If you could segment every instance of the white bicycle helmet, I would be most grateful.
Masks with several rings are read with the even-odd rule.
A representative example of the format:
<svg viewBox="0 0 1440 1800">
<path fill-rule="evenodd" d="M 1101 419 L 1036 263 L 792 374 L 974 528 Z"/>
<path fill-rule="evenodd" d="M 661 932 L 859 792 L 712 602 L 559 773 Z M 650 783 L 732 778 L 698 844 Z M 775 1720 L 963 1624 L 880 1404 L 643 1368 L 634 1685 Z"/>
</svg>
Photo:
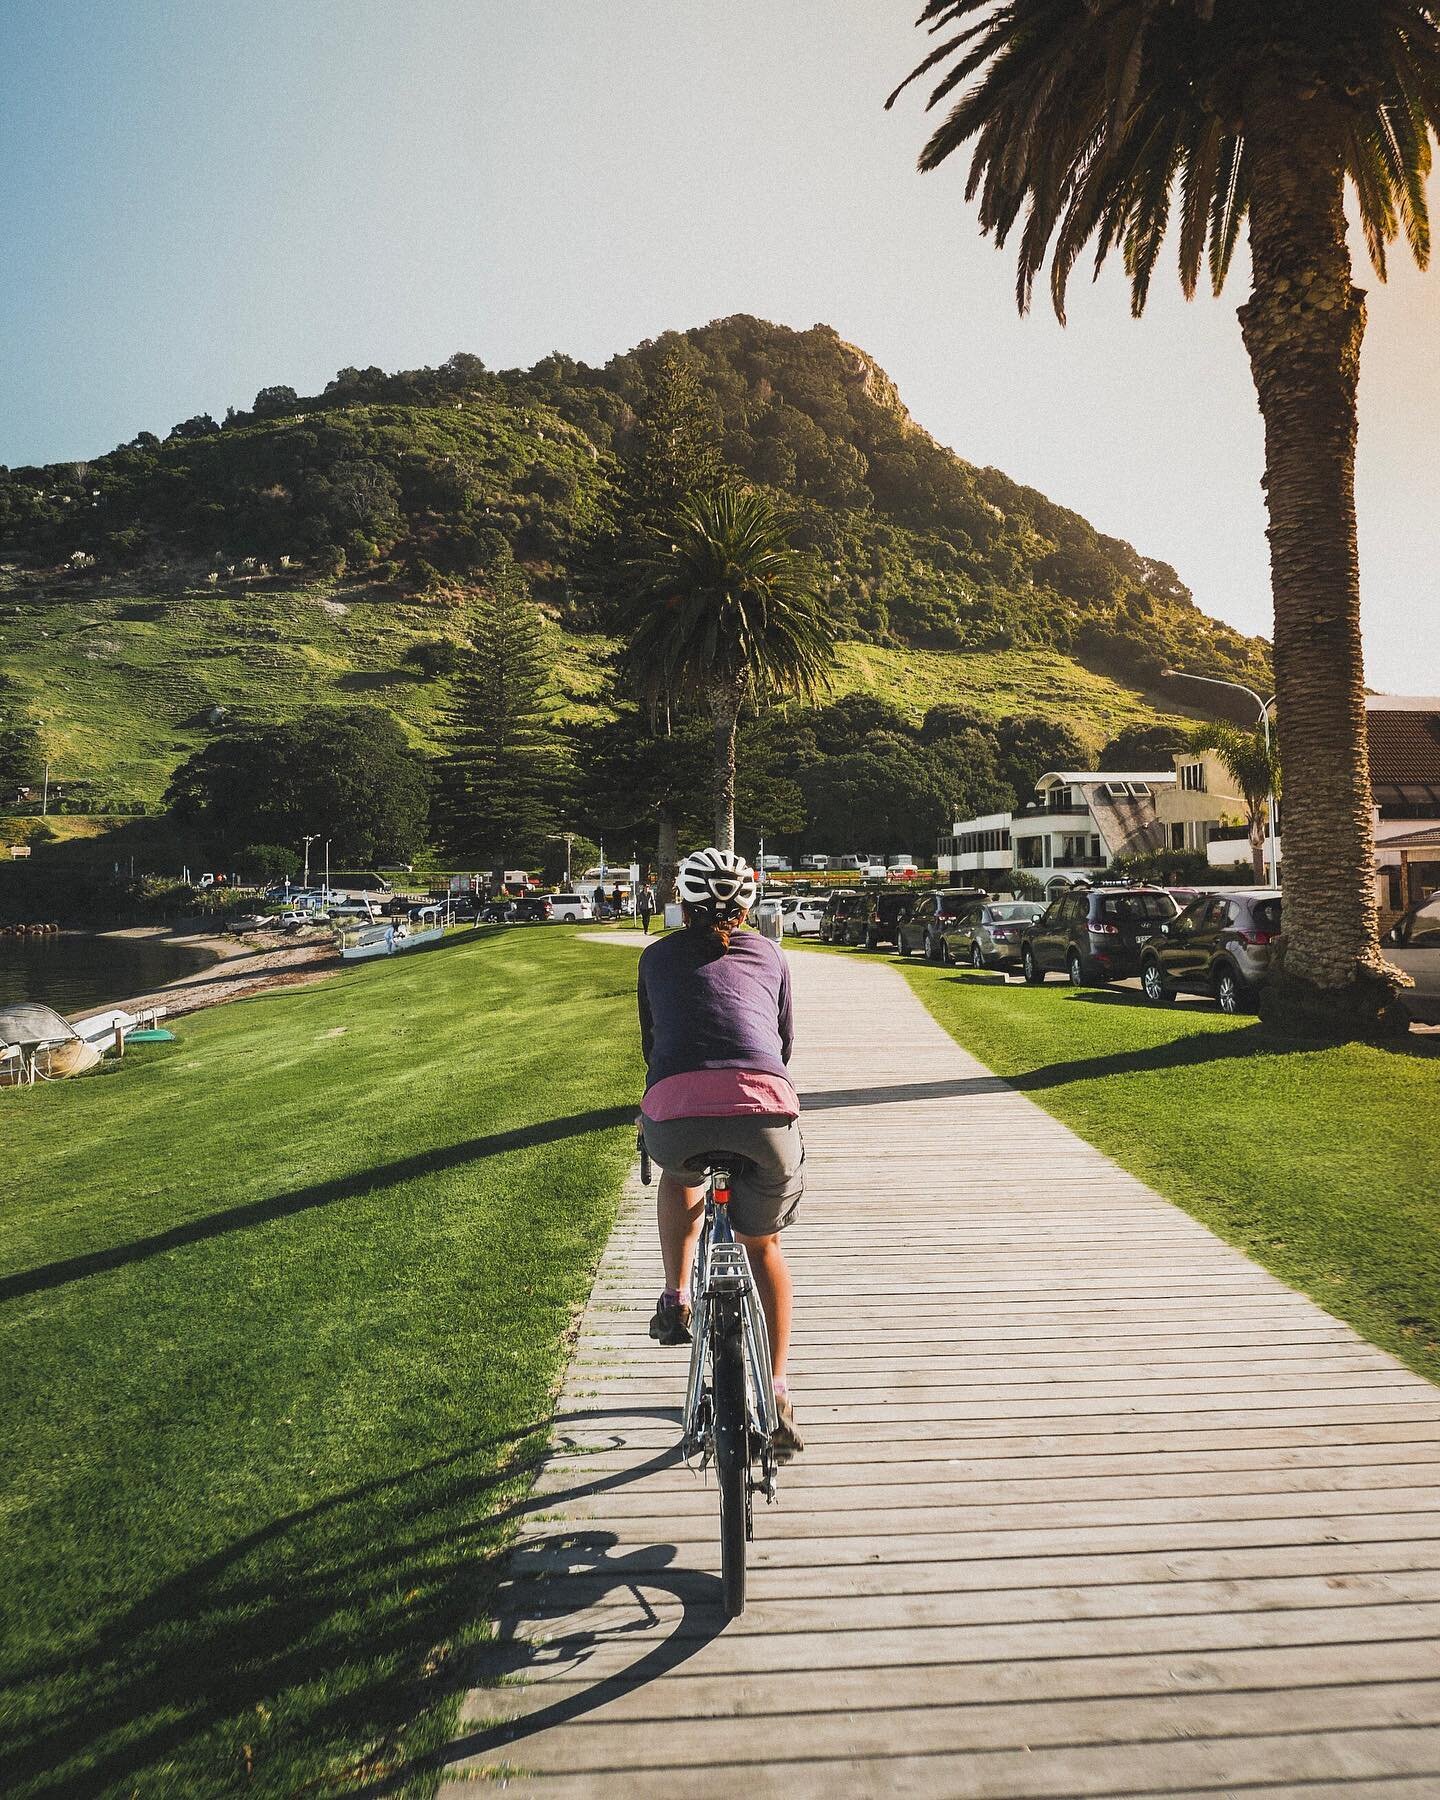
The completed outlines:
<svg viewBox="0 0 1440 1800">
<path fill-rule="evenodd" d="M 754 904 L 758 889 L 754 873 L 744 859 L 734 853 L 708 847 L 686 857 L 679 867 L 677 884 L 680 898 L 686 905 L 722 920 L 734 918 Z"/>
</svg>

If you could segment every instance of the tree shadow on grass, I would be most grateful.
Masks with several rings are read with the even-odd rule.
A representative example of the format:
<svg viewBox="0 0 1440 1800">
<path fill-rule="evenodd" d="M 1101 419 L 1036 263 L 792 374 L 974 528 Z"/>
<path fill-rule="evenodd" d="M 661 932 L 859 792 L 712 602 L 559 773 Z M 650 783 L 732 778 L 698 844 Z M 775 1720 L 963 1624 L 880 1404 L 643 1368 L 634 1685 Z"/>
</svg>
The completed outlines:
<svg viewBox="0 0 1440 1800">
<path fill-rule="evenodd" d="M 0 1758 L 0 1792 L 128 1792 L 137 1776 L 163 1762 L 183 1792 L 242 1787 L 251 1773 L 260 1791 L 295 1791 L 290 1772 L 346 1756 L 358 1759 L 313 1783 L 380 1792 L 402 1787 L 420 1771 L 484 1751 L 494 1733 L 480 1732 L 438 1750 L 407 1748 L 410 1723 L 477 1679 L 472 1657 L 451 1654 L 455 1635 L 489 1612 L 500 1615 L 500 1635 L 483 1653 L 481 1674 L 493 1679 L 567 1657 L 580 1666 L 606 1633 L 581 1633 L 542 1648 L 517 1633 L 569 1571 L 612 1585 L 672 1585 L 686 1607 L 685 1631 L 655 1646 L 625 1679 L 631 1686 L 687 1659 L 719 1626 L 718 1581 L 694 1575 L 679 1583 L 658 1574 L 676 1557 L 675 1545 L 659 1543 L 613 1559 L 614 1535 L 574 1531 L 532 1540 L 507 1563 L 501 1544 L 508 1528 L 531 1515 L 641 1481 L 678 1459 L 672 1446 L 627 1469 L 536 1494 L 533 1477 L 550 1456 L 570 1455 L 566 1442 L 545 1448 L 551 1428 L 615 1420 L 617 1446 L 638 1420 L 678 1424 L 678 1409 L 637 1407 L 541 1419 L 347 1489 L 272 1521 L 175 1574 L 81 1644 L 7 1675 L 16 1701 L 30 1687 L 34 1722 Z M 609 1697 L 613 1683 L 604 1682 L 563 1709 L 574 1717 Z"/>
<path fill-rule="evenodd" d="M 442 1173 L 493 1156 L 633 1124 L 637 1109 L 631 1103 L 549 1120 L 440 1147 L 331 1180 L 205 1215 L 142 1238 L 47 1263 L 0 1278 L 0 1302 L 54 1289 L 102 1272 L 140 1262 L 168 1251 L 340 1202 L 418 1178 Z"/>
<path fill-rule="evenodd" d="M 1314 1051 L 1314 1042 L 1277 1037 L 1257 1023 L 1231 1032 L 1190 1034 L 1157 1045 L 1058 1062 L 1006 1076 L 986 1074 L 916 1082 L 801 1093 L 802 1113 L 852 1106 L 877 1105 L 1001 1094 L 1011 1090 L 1027 1094 L 1066 1086 L 1081 1081 L 1246 1060 L 1254 1056 Z"/>
</svg>

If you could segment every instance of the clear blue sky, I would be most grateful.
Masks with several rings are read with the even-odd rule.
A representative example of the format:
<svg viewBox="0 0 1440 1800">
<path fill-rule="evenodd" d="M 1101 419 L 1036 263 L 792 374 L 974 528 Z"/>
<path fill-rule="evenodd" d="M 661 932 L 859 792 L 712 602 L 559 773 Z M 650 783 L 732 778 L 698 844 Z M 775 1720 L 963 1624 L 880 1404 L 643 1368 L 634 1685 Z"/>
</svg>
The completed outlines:
<svg viewBox="0 0 1440 1800">
<path fill-rule="evenodd" d="M 1176 567 L 1207 610 L 1252 631 L 1269 626 L 1259 424 L 1234 313 L 1245 292 L 1242 265 L 1224 299 L 1185 305 L 1167 276 L 1142 323 L 1131 322 L 1118 272 L 1076 292 L 1065 331 L 1045 312 L 1016 317 L 1011 260 L 978 237 L 959 167 L 921 178 L 913 164 L 925 130 L 918 94 L 883 113 L 883 96 L 926 47 L 911 25 L 919 0 L 292 0 L 3 0 L 0 25 L 0 463 L 79 458 L 281 382 L 312 391 L 342 365 L 416 366 L 468 349 L 498 368 L 526 364 L 556 348 L 597 363 L 646 336 L 743 310 L 801 327 L 824 320 L 877 356 L 922 424 L 968 459 L 1000 467 Z M 1398 259 L 1389 289 L 1374 281 L 1362 379 L 1361 542 L 1369 678 L 1377 687 L 1440 691 L 1440 355 L 1440 276 L 1421 277 Z"/>
</svg>

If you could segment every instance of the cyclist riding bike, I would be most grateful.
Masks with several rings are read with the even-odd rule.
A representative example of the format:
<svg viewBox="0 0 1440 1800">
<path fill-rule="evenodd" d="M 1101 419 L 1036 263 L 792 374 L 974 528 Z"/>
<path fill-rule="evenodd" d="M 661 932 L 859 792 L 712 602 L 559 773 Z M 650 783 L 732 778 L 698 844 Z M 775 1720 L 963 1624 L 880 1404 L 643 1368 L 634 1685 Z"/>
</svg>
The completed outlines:
<svg viewBox="0 0 1440 1800">
<path fill-rule="evenodd" d="M 666 1284 L 650 1326 L 650 1336 L 665 1346 L 690 1343 L 690 1274 L 703 1217 L 705 1189 L 695 1181 L 713 1156 L 725 1154 L 731 1175 L 730 1217 L 736 1236 L 746 1248 L 767 1325 L 779 1423 L 772 1440 L 777 1458 L 786 1459 L 804 1448 L 790 1401 L 786 1372 L 794 1292 L 778 1234 L 796 1218 L 803 1189 L 803 1155 L 798 1098 L 787 1071 L 793 1036 L 790 974 L 785 956 L 775 943 L 742 927 L 758 893 L 754 872 L 736 854 L 707 848 L 684 859 L 677 877 L 684 928 L 649 946 L 639 960 L 638 992 L 642 1045 L 648 1069 L 641 1124 L 649 1155 L 662 1172 L 658 1190 L 657 1219 Z"/>
</svg>

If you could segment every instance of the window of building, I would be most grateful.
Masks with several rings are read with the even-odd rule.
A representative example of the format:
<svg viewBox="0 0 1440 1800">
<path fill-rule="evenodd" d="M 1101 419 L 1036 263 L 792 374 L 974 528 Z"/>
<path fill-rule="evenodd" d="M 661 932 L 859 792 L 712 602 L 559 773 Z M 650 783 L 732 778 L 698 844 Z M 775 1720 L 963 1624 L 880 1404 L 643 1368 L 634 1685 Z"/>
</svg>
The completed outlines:
<svg viewBox="0 0 1440 1800">
<path fill-rule="evenodd" d="M 1203 762 L 1181 764 L 1179 768 L 1179 785 L 1183 790 L 1195 792 L 1207 792 L 1206 770 Z"/>
<path fill-rule="evenodd" d="M 1041 836 L 1027 836 L 1018 838 L 1019 866 L 1024 869 L 1038 869 L 1045 867 L 1045 839 Z"/>
<path fill-rule="evenodd" d="M 1175 850 L 1183 850 L 1185 846 L 1185 828 L 1183 823 L 1172 823 L 1170 830 L 1170 849 Z"/>
</svg>

